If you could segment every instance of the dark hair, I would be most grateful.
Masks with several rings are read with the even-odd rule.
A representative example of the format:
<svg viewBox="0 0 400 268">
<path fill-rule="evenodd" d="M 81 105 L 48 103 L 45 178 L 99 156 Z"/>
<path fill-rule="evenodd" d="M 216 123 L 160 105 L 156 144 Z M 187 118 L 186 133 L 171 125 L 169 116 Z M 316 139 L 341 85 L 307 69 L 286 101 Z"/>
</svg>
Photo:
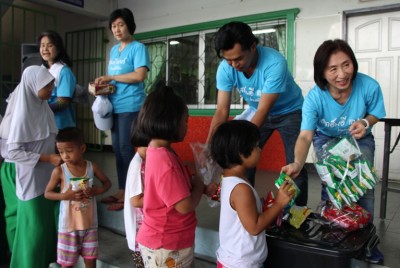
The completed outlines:
<svg viewBox="0 0 400 268">
<path fill-rule="evenodd" d="M 112 12 L 109 17 L 109 27 L 110 31 L 112 28 L 112 24 L 115 20 L 119 18 L 123 19 L 126 24 L 131 35 L 133 35 L 136 29 L 136 26 L 133 14 L 130 9 L 125 8 L 121 8 L 123 9 L 117 9 Z"/>
<path fill-rule="evenodd" d="M 150 141 L 150 139 L 143 133 L 141 129 L 137 127 L 137 124 L 138 120 L 137 119 L 132 123 L 131 130 L 131 144 L 135 147 L 147 147 Z M 138 117 L 140 115 L 140 111 L 139 113 Z"/>
<path fill-rule="evenodd" d="M 54 60 L 54 62 L 61 62 L 72 68 L 72 62 L 65 49 L 63 41 L 61 37 L 57 32 L 51 30 L 47 30 L 49 31 L 42 32 L 37 39 L 37 42 L 39 50 L 40 50 L 41 41 L 43 37 L 48 37 L 51 42 L 53 43 L 56 48 L 58 53 Z M 48 68 L 50 67 L 47 62 L 42 57 L 42 62 L 45 67 Z"/>
<path fill-rule="evenodd" d="M 242 50 L 249 50 L 254 43 L 258 44 L 258 39 L 252 32 L 251 28 L 246 24 L 242 22 L 233 21 L 235 22 L 230 22 L 222 26 L 217 32 L 215 38 L 215 49 L 218 57 L 221 58 L 220 54 L 221 50 L 228 50 L 233 48 L 236 43 L 240 43 Z"/>
<path fill-rule="evenodd" d="M 72 142 L 78 144 L 76 145 L 81 145 L 85 143 L 82 131 L 79 128 L 75 127 L 66 127 L 68 128 L 61 129 L 56 136 L 56 142 Z"/>
<path fill-rule="evenodd" d="M 339 39 L 333 40 L 327 40 L 322 43 L 317 50 L 315 54 L 313 63 L 314 67 L 314 80 L 320 89 L 325 90 L 327 89 L 327 85 L 328 83 L 324 76 L 325 70 L 329 62 L 331 55 L 336 53 L 340 51 L 348 55 L 352 62 L 354 69 L 352 80 L 354 80 L 357 74 L 358 70 L 358 64 L 355 56 L 353 51 L 346 41 Z"/>
<path fill-rule="evenodd" d="M 183 98 L 175 94 L 172 88 L 168 86 L 161 86 L 163 87 L 158 87 L 148 95 L 136 120 L 138 121 L 136 127 L 142 133 L 150 139 L 162 139 L 174 142 L 180 141 L 180 130 L 182 118 L 188 111 L 188 109 Z"/>
<path fill-rule="evenodd" d="M 224 169 L 231 167 L 234 165 L 238 165 L 242 164 L 241 154 L 245 157 L 250 156 L 255 146 L 258 146 L 260 135 L 258 127 L 254 124 L 245 120 L 230 120 L 220 125 L 215 132 L 212 138 L 211 145 L 211 157 Z"/>
</svg>

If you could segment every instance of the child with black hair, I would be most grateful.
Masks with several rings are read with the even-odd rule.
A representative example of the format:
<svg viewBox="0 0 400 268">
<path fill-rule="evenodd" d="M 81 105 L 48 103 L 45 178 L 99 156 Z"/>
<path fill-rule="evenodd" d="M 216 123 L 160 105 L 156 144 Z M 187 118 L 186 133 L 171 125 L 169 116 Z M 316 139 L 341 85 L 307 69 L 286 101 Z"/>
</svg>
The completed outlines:
<svg viewBox="0 0 400 268">
<path fill-rule="evenodd" d="M 195 209 L 199 203 L 203 193 L 215 191 L 215 187 L 206 187 L 198 177 L 191 175 L 174 150 L 171 145 L 183 140 L 187 131 L 188 109 L 183 99 L 174 93 L 171 87 L 166 86 L 157 88 L 149 94 L 138 117 L 136 129 L 145 135 L 150 139 L 146 154 L 144 199 L 143 203 L 144 221 L 139 230 L 137 238 L 145 267 L 189 267 L 193 266 L 195 229 L 197 224 Z"/>
<path fill-rule="evenodd" d="M 149 140 L 144 134 L 137 130 L 135 121 L 131 129 L 131 144 L 136 147 L 136 153 L 130 163 L 128 170 L 125 192 L 124 209 L 124 220 L 127 243 L 134 261 L 136 268 L 140 268 L 144 267 L 144 264 L 136 238 L 137 233 L 143 221 L 143 211 L 144 173 L 146 153 Z"/>
<path fill-rule="evenodd" d="M 259 130 L 256 125 L 248 121 L 242 120 L 233 120 L 224 123 L 219 126 L 212 138 L 211 145 L 211 156 L 223 169 L 223 177 L 221 185 L 221 192 L 220 197 L 221 205 L 219 229 L 219 235 L 220 245 L 217 251 L 218 268 L 230 267 L 238 267 L 247 268 L 262 267 L 268 253 L 265 236 L 263 231 L 273 222 L 282 210 L 289 202 L 294 195 L 294 192 L 289 191 L 290 186 L 286 181 L 278 191 L 274 204 L 264 212 L 262 210 L 262 203 L 256 191 L 251 185 L 246 176 L 247 169 L 256 167 L 260 157 L 261 151 L 258 145 L 260 137 Z"/>
<path fill-rule="evenodd" d="M 60 200 L 57 253 L 57 262 L 64 267 L 70 267 L 76 264 L 80 255 L 84 258 L 85 267 L 95 267 L 98 254 L 97 215 L 95 196 L 106 192 L 111 186 L 111 182 L 98 165 L 84 159 L 83 155 L 86 150 L 86 145 L 81 131 L 73 126 L 59 131 L 56 137 L 56 146 L 64 163 L 60 166 L 55 167 L 53 171 L 49 182 L 45 190 L 45 198 L 52 200 Z M 90 183 L 86 184 L 86 179 L 92 179 L 95 177 L 100 180 L 103 186 L 96 186 Z M 73 189 L 72 182 L 76 178 L 80 178 L 79 183 L 85 183 L 85 185 L 81 184 L 78 186 L 85 186 L 84 189 Z M 56 191 L 59 185 L 61 188 L 61 192 Z M 71 213 L 71 206 L 75 207 Z M 73 206 L 78 203 L 80 206 Z M 86 212 L 91 215 L 85 215 Z"/>
</svg>

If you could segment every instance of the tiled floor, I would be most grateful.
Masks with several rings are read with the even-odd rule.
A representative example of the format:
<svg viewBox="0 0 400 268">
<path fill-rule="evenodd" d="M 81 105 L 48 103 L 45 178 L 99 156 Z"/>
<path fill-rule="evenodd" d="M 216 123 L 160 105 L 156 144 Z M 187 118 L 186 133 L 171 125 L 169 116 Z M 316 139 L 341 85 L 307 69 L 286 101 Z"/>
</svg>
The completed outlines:
<svg viewBox="0 0 400 268">
<path fill-rule="evenodd" d="M 400 267 L 400 194 L 388 192 L 388 202 L 386 219 L 382 220 L 379 219 L 380 196 L 380 184 L 377 184 L 375 191 L 376 200 L 375 205 L 375 217 L 374 221 L 380 239 L 380 243 L 379 247 L 385 256 L 385 266 L 393 268 Z M 126 247 L 126 242 L 125 237 L 114 233 L 104 228 L 100 228 L 100 247 L 100 260 L 116 267 L 133 267 L 133 263 Z M 198 220 L 198 225 L 204 228 L 218 231 L 219 209 L 210 207 L 206 199 L 203 199 L 196 211 Z M 87 153 L 87 158 L 97 162 L 105 171 L 114 183 L 112 188 L 108 194 L 112 193 L 116 188 L 116 177 L 112 153 Z M 261 196 L 265 196 L 267 191 L 274 188 L 273 181 L 277 178 L 278 174 L 274 172 L 262 171 L 258 171 L 256 179 L 256 188 Z M 315 173 L 310 172 L 309 181 L 309 198 L 308 205 L 311 209 L 315 209 L 319 203 L 320 193 L 320 184 L 319 179 Z M 196 258 L 195 267 L 201 268 L 216 267 L 215 263 Z M 361 261 L 353 260 L 351 266 L 355 268 L 370 267 L 383 268 L 377 265 L 369 265 Z M 390 183 L 395 185 L 397 183 Z"/>
</svg>

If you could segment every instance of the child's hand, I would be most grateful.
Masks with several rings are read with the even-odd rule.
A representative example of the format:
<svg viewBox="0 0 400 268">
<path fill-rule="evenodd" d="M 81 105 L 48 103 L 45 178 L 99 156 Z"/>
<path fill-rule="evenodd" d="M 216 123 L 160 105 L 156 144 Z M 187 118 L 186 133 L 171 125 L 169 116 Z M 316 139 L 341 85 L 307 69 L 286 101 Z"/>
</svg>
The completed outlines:
<svg viewBox="0 0 400 268">
<path fill-rule="evenodd" d="M 295 195 L 295 191 L 294 189 L 290 189 L 291 187 L 291 182 L 285 180 L 279 189 L 277 193 L 276 199 L 275 199 L 274 203 L 281 206 L 283 208 L 287 205 L 294 196 Z"/>
<path fill-rule="evenodd" d="M 196 175 L 193 175 L 192 177 L 191 184 L 192 182 L 192 187 L 195 187 L 196 185 L 199 186 L 203 185 L 203 183 L 200 177 Z"/>
<path fill-rule="evenodd" d="M 91 187 L 86 190 L 85 191 L 85 195 L 86 193 L 87 197 L 100 195 L 101 194 L 105 192 L 105 191 L 103 187 L 93 186 Z"/>
<path fill-rule="evenodd" d="M 210 197 L 211 197 L 215 194 L 218 189 L 218 185 L 216 183 L 212 182 L 210 184 L 205 187 L 205 189 L 204 194 L 205 194 Z"/>
<path fill-rule="evenodd" d="M 84 197 L 85 195 L 82 190 L 74 191 L 72 189 L 72 185 L 70 184 L 66 192 L 63 193 L 63 200 L 81 201 Z"/>
</svg>

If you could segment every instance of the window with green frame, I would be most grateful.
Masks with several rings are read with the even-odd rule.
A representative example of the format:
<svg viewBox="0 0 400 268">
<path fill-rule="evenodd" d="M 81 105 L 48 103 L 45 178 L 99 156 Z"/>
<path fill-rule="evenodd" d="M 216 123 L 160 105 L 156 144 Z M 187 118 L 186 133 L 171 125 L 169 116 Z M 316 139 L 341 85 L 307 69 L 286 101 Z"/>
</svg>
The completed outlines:
<svg viewBox="0 0 400 268">
<path fill-rule="evenodd" d="M 217 68 L 220 61 L 214 49 L 214 37 L 217 30 L 224 24 L 231 21 L 240 21 L 248 23 L 259 40 L 260 45 L 275 48 L 287 58 L 289 69 L 293 72 L 294 44 L 294 20 L 300 9 L 285 10 L 233 18 L 179 27 L 156 31 L 137 34 L 135 38 L 147 45 L 151 63 L 151 68 L 145 83 L 148 94 L 160 80 L 165 80 L 171 86 L 185 99 L 192 115 L 211 115 L 216 107 L 217 93 L 215 77 Z M 236 91 L 232 96 L 231 108 L 234 114 L 236 110 L 242 110 L 246 104 Z"/>
</svg>

